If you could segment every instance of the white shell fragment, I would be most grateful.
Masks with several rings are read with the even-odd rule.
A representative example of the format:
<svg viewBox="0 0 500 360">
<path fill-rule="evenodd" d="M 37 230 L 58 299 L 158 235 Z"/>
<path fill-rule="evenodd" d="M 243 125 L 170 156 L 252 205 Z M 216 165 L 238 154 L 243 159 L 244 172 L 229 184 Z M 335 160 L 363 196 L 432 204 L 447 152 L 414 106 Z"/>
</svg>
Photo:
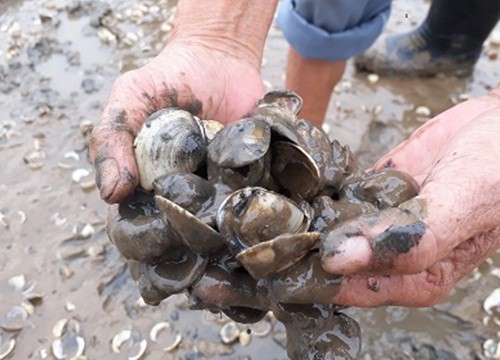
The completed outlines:
<svg viewBox="0 0 500 360">
<path fill-rule="evenodd" d="M 15 348 L 16 342 L 14 338 L 13 338 L 8 341 L 8 342 L 1 344 L 0 349 L 0 360 L 7 358 L 9 355 L 13 350 Z"/>
<path fill-rule="evenodd" d="M 490 315 L 494 313 L 493 309 L 497 308 L 500 309 L 500 288 L 496 288 L 486 299 L 483 304 L 483 308 L 486 313 L 490 314 Z"/>
<path fill-rule="evenodd" d="M 153 326 L 150 332 L 150 337 L 153 342 L 157 342 L 158 333 L 162 330 L 166 329 L 170 329 L 170 326 L 168 322 L 164 321 L 164 322 L 157 323 L 157 324 Z"/>
<path fill-rule="evenodd" d="M 78 357 L 82 355 L 84 351 L 85 347 L 85 341 L 83 337 L 76 335 L 69 335 L 62 338 L 58 338 L 53 341 L 52 346 L 52 352 L 54 356 L 58 359 L 73 359 Z"/>
<path fill-rule="evenodd" d="M 72 180 L 77 183 L 79 183 L 81 179 L 82 179 L 90 174 L 90 172 L 86 169 L 81 168 L 74 171 L 73 170 L 72 176 Z"/>
<path fill-rule="evenodd" d="M 134 348 L 137 347 L 137 351 L 135 354 L 128 357 L 128 360 L 137 360 L 141 358 L 144 354 L 146 350 L 148 342 L 146 341 L 148 340 L 143 339 L 143 340 L 133 346 Z"/>
<path fill-rule="evenodd" d="M 240 345 L 244 346 L 248 346 L 250 344 L 251 340 L 251 335 L 249 331 L 242 331 L 239 336 L 239 341 Z"/>
<path fill-rule="evenodd" d="M 372 73 L 367 76 L 367 79 L 369 83 L 374 84 L 378 82 L 379 80 L 379 75 L 377 74 Z"/>
<path fill-rule="evenodd" d="M 23 327 L 28 317 L 28 313 L 27 310 L 20 306 L 14 306 L 8 310 L 0 326 L 3 330 L 8 331 L 20 331 Z"/>
<path fill-rule="evenodd" d="M 10 286 L 17 290 L 21 290 L 25 285 L 26 283 L 26 279 L 24 274 L 20 274 L 22 275 L 13 276 L 15 277 L 10 278 L 8 282 Z"/>
<path fill-rule="evenodd" d="M 485 356 L 489 359 L 500 359 L 500 342 L 492 339 L 487 339 L 483 344 L 483 352 Z"/>
<path fill-rule="evenodd" d="M 237 340 L 240 335 L 240 330 L 236 322 L 232 321 L 227 323 L 223 326 L 222 327 L 220 331 L 220 336 L 222 340 L 223 343 L 228 344 L 233 342 Z"/>
<path fill-rule="evenodd" d="M 164 351 L 166 352 L 170 352 L 174 350 L 178 347 L 182 340 L 182 334 L 178 333 L 175 336 L 174 341 L 169 345 L 163 348 Z"/>
<path fill-rule="evenodd" d="M 64 318 L 65 319 L 60 319 L 60 320 L 56 322 L 52 329 L 52 333 L 55 338 L 60 338 L 63 334 L 65 330 L 66 326 L 68 322 L 68 319 Z"/>
<path fill-rule="evenodd" d="M 415 109 L 415 111 L 416 115 L 424 117 L 429 117 L 431 116 L 431 112 L 430 108 L 429 108 L 425 106 L 420 106 Z"/>
<path fill-rule="evenodd" d="M 249 329 L 250 329 L 252 334 L 257 337 L 261 337 L 262 338 L 267 336 L 272 330 L 272 324 L 268 321 L 264 319 L 249 325 Z"/>
<path fill-rule="evenodd" d="M 493 31 L 492 35 L 491 33 L 490 41 L 492 45 L 496 46 L 500 46 L 500 30 L 495 30 L 497 31 Z"/>
<path fill-rule="evenodd" d="M 132 334 L 130 330 L 123 330 L 119 332 L 113 337 L 111 344 L 112 351 L 115 353 L 119 353 L 120 349 L 123 344 L 131 339 Z"/>
</svg>

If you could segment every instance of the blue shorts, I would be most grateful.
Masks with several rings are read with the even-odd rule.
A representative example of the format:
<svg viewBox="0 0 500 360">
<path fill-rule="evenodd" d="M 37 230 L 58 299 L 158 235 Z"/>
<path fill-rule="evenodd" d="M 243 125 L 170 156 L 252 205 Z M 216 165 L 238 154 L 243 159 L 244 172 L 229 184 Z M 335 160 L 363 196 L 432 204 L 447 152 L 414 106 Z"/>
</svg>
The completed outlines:
<svg viewBox="0 0 500 360">
<path fill-rule="evenodd" d="M 304 58 L 331 61 L 345 60 L 363 52 L 369 48 L 381 33 L 390 13 L 391 0 L 283 0 L 277 15 L 277 21 L 290 45 Z"/>
</svg>

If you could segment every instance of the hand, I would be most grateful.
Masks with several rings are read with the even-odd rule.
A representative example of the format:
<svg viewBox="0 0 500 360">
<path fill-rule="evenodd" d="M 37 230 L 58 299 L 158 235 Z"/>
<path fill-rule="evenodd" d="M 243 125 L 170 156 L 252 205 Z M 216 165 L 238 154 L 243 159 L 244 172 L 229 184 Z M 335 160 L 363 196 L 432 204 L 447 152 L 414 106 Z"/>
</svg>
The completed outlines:
<svg viewBox="0 0 500 360">
<path fill-rule="evenodd" d="M 369 307 L 383 305 L 418 306 L 431 306 L 443 300 L 458 281 L 498 249 L 500 240 L 500 87 L 488 95 L 462 103 L 443 113 L 421 127 L 405 142 L 379 160 L 375 168 L 393 167 L 406 172 L 413 176 L 422 187 L 418 197 L 400 205 L 398 209 L 388 209 L 374 215 L 363 216 L 348 222 L 332 232 L 325 240 L 323 248 L 323 268 L 332 273 L 345 275 L 338 293 L 334 295 L 333 302 L 340 305 Z"/>
<path fill-rule="evenodd" d="M 96 168 L 96 180 L 103 199 L 110 203 L 116 203 L 125 198 L 138 184 L 138 174 L 133 149 L 133 141 L 138 130 L 147 117 L 157 110 L 172 106 L 180 107 L 204 119 L 214 119 L 224 122 L 235 120 L 242 117 L 250 111 L 265 91 L 260 74 L 260 59 L 253 59 L 247 56 L 239 56 L 237 51 L 228 51 L 220 47 L 212 48 L 200 42 L 173 39 L 159 55 L 144 67 L 124 74 L 117 79 L 113 86 L 110 97 L 101 116 L 100 121 L 93 131 L 90 147 L 90 156 Z"/>
</svg>

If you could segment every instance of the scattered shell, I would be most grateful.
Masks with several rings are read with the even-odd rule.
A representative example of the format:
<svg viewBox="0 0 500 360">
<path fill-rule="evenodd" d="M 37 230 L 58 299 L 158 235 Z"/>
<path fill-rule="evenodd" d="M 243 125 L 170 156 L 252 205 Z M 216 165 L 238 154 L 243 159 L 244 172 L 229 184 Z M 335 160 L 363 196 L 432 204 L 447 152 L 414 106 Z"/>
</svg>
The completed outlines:
<svg viewBox="0 0 500 360">
<path fill-rule="evenodd" d="M 483 352 L 486 357 L 490 359 L 500 359 L 500 344 L 499 342 L 492 339 L 487 339 L 483 344 Z"/>
<path fill-rule="evenodd" d="M 52 352 L 54 356 L 58 359 L 66 359 L 68 358 L 73 359 L 82 355 L 84 351 L 85 347 L 85 341 L 83 337 L 75 335 L 70 335 L 63 338 L 59 338 L 55 339 L 52 343 Z"/>
<path fill-rule="evenodd" d="M 141 358 L 144 354 L 146 350 L 148 342 L 146 341 L 148 340 L 143 339 L 143 340 L 136 344 L 134 344 L 133 348 L 138 346 L 138 350 L 136 354 L 128 357 L 128 360 L 137 360 Z"/>
<path fill-rule="evenodd" d="M 164 351 L 167 352 L 174 351 L 172 350 L 176 349 L 181 342 L 182 340 L 182 334 L 178 333 L 177 333 L 173 342 L 169 345 L 163 348 Z"/>
<path fill-rule="evenodd" d="M 254 336 L 261 337 L 261 338 L 265 337 L 271 332 L 272 328 L 272 324 L 268 321 L 264 319 L 252 324 L 249 325 L 249 328 Z"/>
<path fill-rule="evenodd" d="M 75 160 L 75 161 L 79 161 L 80 159 L 80 158 L 79 154 L 74 151 L 69 151 L 71 152 L 68 152 L 64 154 L 64 158 L 71 158 Z"/>
<path fill-rule="evenodd" d="M 10 278 L 8 282 L 10 286 L 11 286 L 17 290 L 21 290 L 25 285 L 26 283 L 26 279 L 24 274 L 20 274 L 22 275 L 13 276 L 15 277 Z"/>
<path fill-rule="evenodd" d="M 16 344 L 16 342 L 14 338 L 13 338 L 8 341 L 9 342 L 3 343 L 0 347 L 0 360 L 7 358 L 7 356 L 11 353 L 14 348 Z"/>
<path fill-rule="evenodd" d="M 150 337 L 153 342 L 157 342 L 158 333 L 162 330 L 171 328 L 169 323 L 165 321 L 161 322 L 160 322 L 153 326 L 150 332 Z"/>
<path fill-rule="evenodd" d="M 94 180 L 89 180 L 91 181 L 88 181 L 80 183 L 80 186 L 82 190 L 87 191 L 95 188 L 96 186 L 96 184 Z"/>
<path fill-rule="evenodd" d="M 217 313 L 213 313 L 209 311 L 205 311 L 205 314 L 204 319 L 209 322 L 214 322 L 219 324 L 222 325 L 230 321 L 229 317 L 228 317 L 223 313 L 221 312 Z"/>
<path fill-rule="evenodd" d="M 416 115 L 424 117 L 429 117 L 431 116 L 431 112 L 430 108 L 429 108 L 425 106 L 420 106 L 415 109 L 415 111 Z"/>
<path fill-rule="evenodd" d="M 65 307 L 66 311 L 71 312 L 75 310 L 76 309 L 76 305 L 73 303 L 68 301 L 67 303 L 66 301 Z"/>
<path fill-rule="evenodd" d="M 44 295 L 40 293 L 29 292 L 31 293 L 26 293 L 24 296 L 24 300 L 28 302 L 34 306 L 38 306 L 42 304 Z"/>
<path fill-rule="evenodd" d="M 101 42 L 105 43 L 106 44 L 116 43 L 117 40 L 116 35 L 111 32 L 111 31 L 104 27 L 100 27 L 97 31 L 97 35 Z"/>
<path fill-rule="evenodd" d="M 83 136 L 89 135 L 94 126 L 94 123 L 92 121 L 88 120 L 83 120 L 80 124 L 80 131 Z"/>
<path fill-rule="evenodd" d="M 496 288 L 486 299 L 483 304 L 483 308 L 485 312 L 491 315 L 494 311 L 492 310 L 495 308 L 500 308 L 500 288 Z"/>
<path fill-rule="evenodd" d="M 6 216 L 1 212 L 0 213 L 0 225 L 1 225 L 5 228 L 9 228 L 9 224 L 10 225 L 8 220 Z"/>
<path fill-rule="evenodd" d="M 27 301 L 23 301 L 21 304 L 21 308 L 22 306 L 30 316 L 34 313 L 35 309 L 34 305 Z"/>
<path fill-rule="evenodd" d="M 14 306 L 8 310 L 3 321 L 0 325 L 0 327 L 6 331 L 20 331 L 23 327 L 28 317 L 28 312 L 23 307 L 19 306 Z"/>
<path fill-rule="evenodd" d="M 17 212 L 20 218 L 20 224 L 24 224 L 26 220 L 26 213 L 23 211 L 19 211 Z"/>
<path fill-rule="evenodd" d="M 83 239 L 89 238 L 90 237 L 95 233 L 95 229 L 91 224 L 87 223 L 88 224 L 78 224 L 73 227 L 73 233 Z"/>
<path fill-rule="evenodd" d="M 39 352 L 40 358 L 42 359 L 46 359 L 48 357 L 48 353 L 47 349 L 41 349 Z"/>
<path fill-rule="evenodd" d="M 53 221 L 56 226 L 60 226 L 64 225 L 67 221 L 67 218 L 62 217 L 60 213 L 54 213 L 51 217 L 50 219 Z"/>
<path fill-rule="evenodd" d="M 89 175 L 91 173 L 86 169 L 81 168 L 74 171 L 73 171 L 72 175 L 72 179 L 73 181 L 78 183 L 83 178 Z"/>
<path fill-rule="evenodd" d="M 496 46 L 500 46 L 500 30 L 495 30 L 497 31 L 493 31 L 492 35 L 491 33 L 490 41 L 492 45 Z"/>
<path fill-rule="evenodd" d="M 130 330 L 123 330 L 119 332 L 113 337 L 111 344 L 112 351 L 115 353 L 119 353 L 120 349 L 123 344 L 131 339 L 132 333 Z"/>
<path fill-rule="evenodd" d="M 228 344 L 233 342 L 237 340 L 240 334 L 240 329 L 239 329 L 237 324 L 233 321 L 227 323 L 221 328 L 220 332 L 220 336 L 222 340 L 223 343 Z"/>
<path fill-rule="evenodd" d="M 65 319 L 60 319 L 60 320 L 56 322 L 52 329 L 52 333 L 54 337 L 59 338 L 62 336 L 66 328 L 67 322 L 68 324 L 68 319 L 64 318 Z"/>
<path fill-rule="evenodd" d="M 383 106 L 380 104 L 379 104 L 375 106 L 372 111 L 374 115 L 380 115 L 383 111 Z"/>
<path fill-rule="evenodd" d="M 367 79 L 369 83 L 374 84 L 378 82 L 379 80 L 379 75 L 377 74 L 372 73 L 367 76 Z"/>
<path fill-rule="evenodd" d="M 250 344 L 251 340 L 251 338 L 250 331 L 242 331 L 239 336 L 239 341 L 240 345 L 244 346 L 248 346 Z"/>
</svg>

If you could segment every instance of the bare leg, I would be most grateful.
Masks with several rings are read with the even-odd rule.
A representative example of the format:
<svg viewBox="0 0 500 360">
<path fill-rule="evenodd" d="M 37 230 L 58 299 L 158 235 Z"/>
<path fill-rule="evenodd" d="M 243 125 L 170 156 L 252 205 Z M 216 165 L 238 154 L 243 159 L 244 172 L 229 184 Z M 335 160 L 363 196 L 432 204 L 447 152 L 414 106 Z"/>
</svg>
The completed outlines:
<svg viewBox="0 0 500 360">
<path fill-rule="evenodd" d="M 299 54 L 294 49 L 290 48 L 287 65 L 286 76 L 286 87 L 291 90 L 299 94 L 304 99 L 304 105 L 299 116 L 308 120 L 319 126 L 323 123 L 333 88 L 341 78 L 345 69 L 346 61 L 325 61 L 305 59 Z"/>
</svg>

